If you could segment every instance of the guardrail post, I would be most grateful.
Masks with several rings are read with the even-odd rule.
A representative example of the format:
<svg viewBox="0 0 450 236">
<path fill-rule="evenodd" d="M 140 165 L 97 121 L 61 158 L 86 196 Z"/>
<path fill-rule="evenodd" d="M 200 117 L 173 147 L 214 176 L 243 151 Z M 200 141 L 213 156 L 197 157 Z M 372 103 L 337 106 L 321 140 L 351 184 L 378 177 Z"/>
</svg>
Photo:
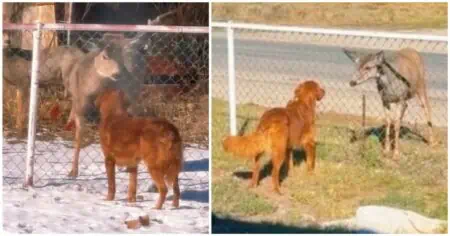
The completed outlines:
<svg viewBox="0 0 450 236">
<path fill-rule="evenodd" d="M 26 170 L 24 187 L 33 186 L 33 177 L 35 156 L 34 155 L 35 143 L 36 121 L 37 117 L 38 95 L 38 81 L 39 73 L 38 75 L 39 67 L 39 50 L 40 42 L 41 24 L 37 22 L 37 29 L 33 31 L 33 42 L 31 78 L 30 99 L 29 111 L 28 134 L 27 147 L 26 166 Z"/>
<path fill-rule="evenodd" d="M 228 86 L 229 108 L 230 130 L 230 132 L 233 136 L 237 134 L 236 115 L 236 97 L 235 76 L 235 72 L 234 41 L 234 34 L 233 29 L 231 23 L 233 22 L 231 21 L 228 22 L 227 31 L 228 54 Z"/>
</svg>

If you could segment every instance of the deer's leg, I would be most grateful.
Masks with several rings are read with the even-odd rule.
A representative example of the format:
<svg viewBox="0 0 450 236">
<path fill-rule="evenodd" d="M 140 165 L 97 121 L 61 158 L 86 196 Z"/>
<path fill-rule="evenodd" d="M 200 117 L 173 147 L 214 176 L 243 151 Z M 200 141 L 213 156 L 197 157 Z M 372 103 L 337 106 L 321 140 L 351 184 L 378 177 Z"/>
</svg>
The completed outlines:
<svg viewBox="0 0 450 236">
<path fill-rule="evenodd" d="M 69 94 L 68 85 L 65 85 L 64 88 L 64 98 L 66 98 L 66 100 L 69 96 Z"/>
<path fill-rule="evenodd" d="M 433 145 L 435 144 L 434 142 L 432 126 L 431 117 L 431 110 L 428 99 L 425 92 L 421 94 L 418 94 L 418 97 L 422 108 L 424 109 L 426 118 L 427 119 L 427 123 L 429 135 L 428 143 L 429 145 Z"/>
<path fill-rule="evenodd" d="M 24 117 L 25 112 L 24 111 L 24 97 L 23 90 L 19 89 L 16 89 L 16 103 L 17 107 L 16 122 L 16 129 L 20 130 L 19 131 L 23 129 L 25 120 Z"/>
<path fill-rule="evenodd" d="M 395 142 L 393 155 L 393 159 L 398 159 L 399 157 L 399 141 L 401 124 L 404 114 L 407 108 L 407 104 L 406 101 L 402 101 L 398 106 L 396 110 L 397 110 L 398 117 L 397 117 L 395 125 Z M 399 113 L 398 111 L 399 109 Z"/>
<path fill-rule="evenodd" d="M 79 156 L 81 147 L 82 136 L 84 127 L 84 119 L 85 118 L 80 115 L 75 115 L 75 125 L 76 127 L 74 144 L 75 148 L 75 150 L 72 162 L 72 169 L 69 174 L 70 177 L 77 177 L 78 175 Z"/>
<path fill-rule="evenodd" d="M 384 136 L 385 136 L 384 142 L 385 140 L 384 149 L 384 154 L 387 155 L 391 150 L 391 149 L 390 130 L 392 122 L 391 118 L 390 105 L 388 104 L 383 104 L 385 120 L 386 124 L 385 132 Z"/>
<path fill-rule="evenodd" d="M 74 122 L 75 115 L 74 108 L 72 107 L 66 124 L 64 128 L 64 129 L 68 131 L 72 130 L 72 129 Z"/>
</svg>

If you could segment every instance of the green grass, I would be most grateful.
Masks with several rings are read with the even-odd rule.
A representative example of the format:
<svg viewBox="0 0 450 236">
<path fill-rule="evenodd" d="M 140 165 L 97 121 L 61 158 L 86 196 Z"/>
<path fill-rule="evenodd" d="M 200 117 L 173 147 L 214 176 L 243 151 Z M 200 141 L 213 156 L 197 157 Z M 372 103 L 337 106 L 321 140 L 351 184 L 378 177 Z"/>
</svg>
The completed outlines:
<svg viewBox="0 0 450 236">
<path fill-rule="evenodd" d="M 335 114 L 319 114 L 316 123 L 318 129 L 316 170 L 313 176 L 306 175 L 305 165 L 301 161 L 281 183 L 282 196 L 275 195 L 271 190 L 270 171 L 262 175 L 265 177 L 257 188 L 247 189 L 249 179 L 236 177 L 237 172 L 251 172 L 251 162 L 225 153 L 221 146 L 221 139 L 229 133 L 227 107 L 227 102 L 212 99 L 212 176 L 213 196 L 212 209 L 216 215 L 275 222 L 282 222 L 287 225 L 294 225 L 312 216 L 316 222 L 352 217 L 359 206 L 371 204 L 386 205 L 414 211 L 429 216 L 447 220 L 447 174 L 447 134 L 447 130 L 436 130 L 441 143 L 438 147 L 431 149 L 424 143 L 405 135 L 401 141 L 401 159 L 397 164 L 382 156 L 381 146 L 378 137 L 373 134 L 362 140 L 351 143 L 352 130 L 360 128 L 357 121 L 348 117 L 340 118 Z M 254 105 L 242 105 L 237 108 L 239 129 L 244 123 L 248 123 L 243 133 L 251 132 L 257 124 L 257 118 L 267 109 Z M 262 162 L 262 166 L 270 161 L 266 155 Z"/>
<path fill-rule="evenodd" d="M 349 27 L 353 28 L 358 27 L 376 29 L 420 29 L 425 28 L 442 29 L 446 29 L 448 24 L 447 17 L 447 3 L 212 3 L 212 16 L 213 20 L 231 20 L 241 22 L 262 23 L 276 25 L 301 25 L 325 27 Z"/>
<path fill-rule="evenodd" d="M 275 208 L 267 201 L 263 198 L 254 193 L 250 193 L 245 190 L 239 183 L 233 180 L 222 180 L 213 183 L 213 204 L 217 203 L 217 207 L 218 211 L 223 212 L 233 212 L 242 215 L 246 216 L 260 214 L 269 214 L 273 212 Z M 220 204 L 224 202 L 229 202 L 229 204 Z"/>
</svg>

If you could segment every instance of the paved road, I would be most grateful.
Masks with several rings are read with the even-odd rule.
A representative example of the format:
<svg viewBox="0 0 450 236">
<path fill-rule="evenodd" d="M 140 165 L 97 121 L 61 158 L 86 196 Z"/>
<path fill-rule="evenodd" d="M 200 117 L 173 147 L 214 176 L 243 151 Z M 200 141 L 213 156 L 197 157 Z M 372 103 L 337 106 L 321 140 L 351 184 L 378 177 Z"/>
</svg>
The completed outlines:
<svg viewBox="0 0 450 236">
<path fill-rule="evenodd" d="M 347 83 L 354 70 L 354 65 L 342 52 L 341 47 L 320 45 L 303 44 L 299 42 L 279 42 L 272 40 L 261 40 L 245 38 L 235 39 L 237 91 L 237 103 L 246 103 L 250 102 L 268 106 L 275 106 L 285 104 L 299 79 L 311 78 L 319 80 L 323 83 L 327 90 L 327 95 L 321 106 L 322 111 L 332 111 L 349 114 L 361 114 L 361 97 L 363 91 L 367 96 L 368 116 L 381 117 L 382 113 L 381 105 L 373 83 L 368 83 L 356 88 L 350 88 Z M 439 126 L 447 126 L 447 54 L 423 53 L 427 71 L 428 91 L 433 111 L 433 122 Z M 212 46 L 213 97 L 226 99 L 227 91 L 227 43 L 222 32 L 213 35 Z M 423 123 L 422 111 L 414 99 L 410 104 L 405 119 L 410 122 Z"/>
</svg>

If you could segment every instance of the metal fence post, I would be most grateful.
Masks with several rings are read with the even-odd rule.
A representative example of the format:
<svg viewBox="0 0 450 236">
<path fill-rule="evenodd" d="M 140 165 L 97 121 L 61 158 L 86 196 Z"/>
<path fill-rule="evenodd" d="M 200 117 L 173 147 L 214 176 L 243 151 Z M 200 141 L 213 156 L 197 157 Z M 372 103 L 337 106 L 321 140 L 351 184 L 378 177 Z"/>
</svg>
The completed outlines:
<svg viewBox="0 0 450 236">
<path fill-rule="evenodd" d="M 40 40 L 41 24 L 37 22 L 37 29 L 33 31 L 33 48 L 31 78 L 30 101 L 29 111 L 28 134 L 27 146 L 26 167 L 25 182 L 24 187 L 33 186 L 34 157 L 35 140 L 36 124 L 37 115 L 38 97 L 38 81 L 39 73 L 38 75 L 39 67 L 39 52 Z"/>
<path fill-rule="evenodd" d="M 231 21 L 228 22 L 227 31 L 228 54 L 228 88 L 229 104 L 230 132 L 233 136 L 237 134 L 236 115 L 236 98 L 235 77 L 235 73 L 234 42 L 234 34 L 233 29 L 231 23 L 233 22 Z"/>
<path fill-rule="evenodd" d="M 72 22 L 72 18 L 73 6 L 73 2 L 70 2 L 69 5 L 69 16 L 68 23 L 71 24 Z M 67 32 L 67 45 L 71 45 L 71 32 L 69 29 Z"/>
</svg>

